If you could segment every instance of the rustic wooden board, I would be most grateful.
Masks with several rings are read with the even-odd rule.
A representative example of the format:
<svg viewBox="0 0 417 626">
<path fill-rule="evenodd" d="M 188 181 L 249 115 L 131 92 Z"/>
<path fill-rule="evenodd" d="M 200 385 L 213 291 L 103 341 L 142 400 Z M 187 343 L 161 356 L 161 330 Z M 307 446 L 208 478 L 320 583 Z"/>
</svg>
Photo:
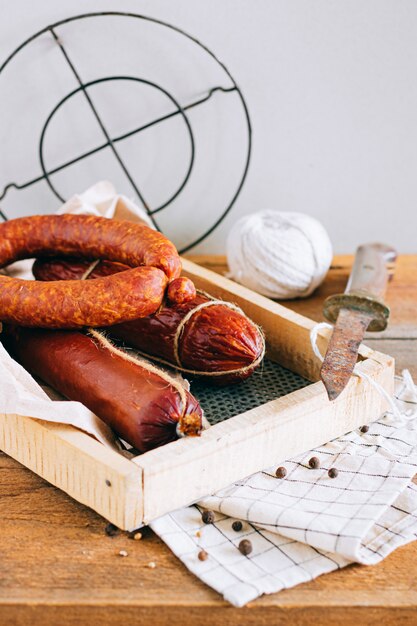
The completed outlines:
<svg viewBox="0 0 417 626">
<path fill-rule="evenodd" d="M 199 625 L 209 622 L 211 626 L 238 625 L 274 626 L 291 624 L 302 626 L 339 624 L 343 626 L 386 624 L 415 624 L 417 609 L 417 582 L 415 574 L 417 555 L 417 542 L 398 550 L 376 567 L 352 566 L 291 589 L 260 598 L 244 609 L 235 609 L 226 604 L 218 595 L 190 574 L 159 539 L 148 531 L 140 542 L 132 541 L 124 534 L 112 538 L 105 536 L 103 519 L 10 458 L 0 452 L 0 625 L 41 626 L 48 624 L 72 626 L 95 621 L 106 626 L 144 624 L 149 621 L 155 626 Z M 405 365 L 417 371 L 417 354 L 403 349 L 404 340 L 389 339 L 392 355 L 402 354 Z M 399 271 L 396 278 L 397 288 L 413 300 L 413 309 L 417 308 L 417 293 L 412 282 Z M 395 336 L 396 325 L 411 325 L 411 319 L 401 317 L 401 304 L 390 298 L 398 313 L 391 323 L 391 336 Z M 321 299 L 314 296 L 308 300 L 311 306 L 308 316 L 320 320 Z M 326 289 L 332 291 L 333 269 L 326 280 Z M 117 553 L 125 548 L 130 555 L 123 559 Z M 156 561 L 156 569 L 147 569 L 146 563 Z M 417 335 L 417 320 L 412 334 Z M 417 257 L 413 258 L 417 269 Z"/>
</svg>

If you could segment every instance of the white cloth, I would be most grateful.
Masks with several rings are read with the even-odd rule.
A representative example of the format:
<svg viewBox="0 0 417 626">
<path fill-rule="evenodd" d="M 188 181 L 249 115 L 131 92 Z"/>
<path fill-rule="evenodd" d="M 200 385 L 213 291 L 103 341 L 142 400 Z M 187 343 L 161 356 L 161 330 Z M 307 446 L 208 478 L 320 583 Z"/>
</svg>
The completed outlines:
<svg viewBox="0 0 417 626">
<path fill-rule="evenodd" d="M 281 480 L 275 477 L 276 466 L 255 474 L 203 500 L 196 505 L 178 510 L 154 521 L 151 527 L 191 571 L 235 606 L 241 606 L 265 593 L 272 593 L 311 580 L 320 575 L 356 562 L 369 565 L 377 563 L 395 549 L 417 538 L 417 486 L 411 482 L 417 470 L 417 391 L 398 377 L 396 383 L 396 402 L 401 414 L 395 417 L 390 411 L 371 425 L 367 433 L 357 430 L 282 464 L 287 470 L 287 476 Z M 252 541 L 253 551 L 247 556 L 242 555 L 236 547 L 244 537 Z M 206 525 L 201 521 L 201 511 L 205 508 L 215 511 L 215 523 Z M 320 469 L 311 469 L 307 461 L 313 456 L 319 457 L 321 464 Z M 238 533 L 231 528 L 234 520 L 244 520 L 242 530 Z M 202 548 L 208 553 L 208 560 L 200 561 L 197 555 Z M 331 479 L 327 472 L 332 466 L 338 470 L 338 477 Z"/>
</svg>

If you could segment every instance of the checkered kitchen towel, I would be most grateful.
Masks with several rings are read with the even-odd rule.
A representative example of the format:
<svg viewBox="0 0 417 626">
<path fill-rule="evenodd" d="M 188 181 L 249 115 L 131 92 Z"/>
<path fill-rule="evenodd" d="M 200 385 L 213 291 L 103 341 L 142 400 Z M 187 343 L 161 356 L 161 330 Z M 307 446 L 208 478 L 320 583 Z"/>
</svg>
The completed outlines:
<svg viewBox="0 0 417 626">
<path fill-rule="evenodd" d="M 282 464 L 287 470 L 286 478 L 275 478 L 275 466 L 238 482 L 193 506 L 170 513 L 152 523 L 152 528 L 191 571 L 235 606 L 241 606 L 263 594 L 291 587 L 354 562 L 371 565 L 377 563 L 398 547 L 417 539 L 417 486 L 411 480 L 417 472 L 417 390 L 406 378 L 397 378 L 395 398 L 400 414 L 395 417 L 390 411 L 370 426 L 368 432 L 354 431 L 318 448 Z M 237 545 L 244 537 L 252 543 L 252 552 L 248 555 L 241 554 Z M 214 524 L 203 524 L 201 514 L 206 508 L 215 512 Z M 313 455 L 320 459 L 320 467 L 312 470 L 307 462 Z M 243 521 L 241 530 L 235 531 L 231 524 L 238 519 Z M 328 471 L 331 467 L 339 470 L 336 478 L 329 478 Z M 207 560 L 200 560 L 197 555 L 202 548 L 208 555 Z"/>
</svg>

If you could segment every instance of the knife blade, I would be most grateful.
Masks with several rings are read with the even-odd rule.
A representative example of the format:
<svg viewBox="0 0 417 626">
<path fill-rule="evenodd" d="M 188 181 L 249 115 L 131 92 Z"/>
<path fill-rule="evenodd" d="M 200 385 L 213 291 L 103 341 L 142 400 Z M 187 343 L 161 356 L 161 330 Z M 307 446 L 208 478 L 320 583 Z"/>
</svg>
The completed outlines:
<svg viewBox="0 0 417 626">
<path fill-rule="evenodd" d="M 386 328 L 389 316 L 389 309 L 384 302 L 384 298 L 388 281 L 392 276 L 397 253 L 391 246 L 379 243 L 372 243 L 359 246 L 356 253 L 353 267 L 344 293 L 331 296 L 325 300 L 323 310 L 324 316 L 335 325 L 321 369 L 320 374 L 330 401 L 335 400 L 346 386 L 351 376 L 357 360 L 359 347 L 367 330 L 372 331 L 381 331 Z"/>
</svg>

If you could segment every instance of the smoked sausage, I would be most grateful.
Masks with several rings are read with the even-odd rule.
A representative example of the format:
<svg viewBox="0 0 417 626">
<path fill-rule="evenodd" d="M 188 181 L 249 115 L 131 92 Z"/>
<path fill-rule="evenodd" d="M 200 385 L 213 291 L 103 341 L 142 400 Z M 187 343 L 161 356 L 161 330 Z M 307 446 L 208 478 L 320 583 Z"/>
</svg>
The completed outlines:
<svg viewBox="0 0 417 626">
<path fill-rule="evenodd" d="M 164 372 L 157 373 L 155 367 L 150 371 L 136 362 L 127 359 L 107 342 L 77 331 L 59 331 L 5 326 L 1 338 L 7 350 L 30 373 L 39 378 L 69 399 L 79 401 L 85 405 L 114 430 L 118 435 L 141 453 L 173 441 L 183 435 L 198 436 L 202 428 L 202 410 L 197 400 L 175 381 L 170 380 Z"/>
<path fill-rule="evenodd" d="M 0 224 L 0 268 L 20 259 L 42 256 L 60 255 L 94 259 L 106 259 L 123 263 L 134 268 L 142 265 L 155 267 L 163 271 L 169 280 L 177 278 L 181 272 L 181 262 L 175 247 L 165 236 L 142 223 L 112 220 L 97 216 L 65 214 L 63 215 L 39 215 L 14 219 Z"/>
<path fill-rule="evenodd" d="M 61 215 L 37 216 L 20 218 L 0 224 L 0 268 L 15 261 L 35 256 L 74 255 L 89 259 L 107 259 L 119 262 L 136 269 L 89 284 L 53 284 L 45 285 L 27 283 L 15 278 L 0 276 L 0 320 L 28 326 L 41 326 L 55 328 L 71 328 L 108 325 L 141 317 L 156 311 L 162 302 L 167 284 L 179 277 L 181 270 L 180 258 L 173 244 L 160 233 L 141 223 L 111 220 L 93 215 Z M 180 282 L 170 292 L 171 297 L 180 301 L 193 297 L 189 284 Z"/>
<path fill-rule="evenodd" d="M 199 292 L 193 300 L 182 303 L 167 302 L 156 314 L 129 322 L 115 325 L 108 329 L 112 337 L 123 341 L 151 358 L 177 368 L 192 377 L 200 377 L 213 384 L 222 385 L 240 381 L 251 375 L 261 361 L 265 350 L 265 341 L 261 330 L 239 310 L 226 302 L 214 301 L 206 294 Z M 125 265 L 107 261 L 102 261 L 94 265 L 78 259 L 37 259 L 33 267 L 33 275 L 39 280 L 71 280 L 82 277 L 95 279 L 126 270 Z"/>
<path fill-rule="evenodd" d="M 55 281 L 48 283 L 39 283 L 0 275 L 0 317 L 2 321 L 30 327 L 59 328 L 80 328 L 86 326 L 94 327 L 111 325 L 121 321 L 132 320 L 151 314 L 159 308 L 162 302 L 167 281 L 165 274 L 159 269 L 152 267 L 141 267 L 123 272 L 117 282 L 110 276 L 86 282 L 79 280 L 65 282 Z"/>
</svg>

